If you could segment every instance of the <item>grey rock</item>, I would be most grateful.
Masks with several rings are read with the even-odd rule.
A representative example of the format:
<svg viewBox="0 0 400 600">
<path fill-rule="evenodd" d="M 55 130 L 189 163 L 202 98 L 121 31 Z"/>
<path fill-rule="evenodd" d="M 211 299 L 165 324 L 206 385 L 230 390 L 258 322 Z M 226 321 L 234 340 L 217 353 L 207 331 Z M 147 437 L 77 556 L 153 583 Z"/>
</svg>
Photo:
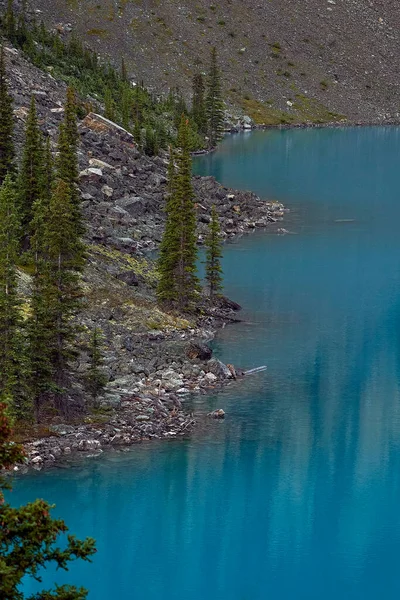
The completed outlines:
<svg viewBox="0 0 400 600">
<path fill-rule="evenodd" d="M 207 364 L 208 371 L 216 375 L 218 379 L 232 379 L 232 374 L 228 367 L 218 359 L 211 359 Z"/>
</svg>

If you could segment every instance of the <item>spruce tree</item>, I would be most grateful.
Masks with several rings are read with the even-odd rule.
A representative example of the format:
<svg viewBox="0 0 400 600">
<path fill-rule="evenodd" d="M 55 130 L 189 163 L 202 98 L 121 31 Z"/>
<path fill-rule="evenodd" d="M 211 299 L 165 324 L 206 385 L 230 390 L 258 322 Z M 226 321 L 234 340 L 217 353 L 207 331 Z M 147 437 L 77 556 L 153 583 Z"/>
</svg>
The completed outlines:
<svg viewBox="0 0 400 600">
<path fill-rule="evenodd" d="M 104 101 L 105 109 L 104 116 L 108 119 L 114 122 L 116 119 L 116 108 L 114 100 L 110 88 L 107 87 L 105 92 Z"/>
<path fill-rule="evenodd" d="M 52 395 L 56 388 L 55 381 L 55 371 L 53 363 L 53 350 L 56 332 L 55 325 L 55 313 L 54 309 L 57 299 L 56 290 L 52 279 L 50 267 L 42 255 L 37 255 L 35 263 L 35 271 L 33 279 L 30 310 L 30 314 L 27 325 L 28 336 L 29 378 L 29 385 L 32 401 L 35 420 L 40 423 L 42 410 L 52 399 Z M 44 218 L 40 218 L 43 223 Z"/>
<path fill-rule="evenodd" d="M 122 120 L 122 126 L 129 131 L 132 109 L 132 99 L 131 90 L 128 84 L 124 83 L 121 90 L 121 104 L 120 108 Z"/>
<path fill-rule="evenodd" d="M 46 309 L 52 325 L 51 362 L 56 389 L 54 395 L 56 408 L 68 415 L 68 407 L 66 393 L 66 389 L 69 382 L 69 364 L 72 354 L 71 344 L 75 339 L 77 330 L 73 319 L 79 310 L 81 294 L 79 278 L 79 273 L 84 265 L 84 248 L 74 216 L 71 189 L 67 183 L 60 179 L 56 183 L 49 205 L 48 217 L 45 222 L 44 231 L 45 257 L 46 262 L 44 274 L 45 294 L 47 301 Z"/>
<path fill-rule="evenodd" d="M 42 157 L 42 162 L 40 176 L 40 188 L 38 196 L 35 199 L 32 209 L 32 220 L 30 224 L 30 231 L 32 235 L 31 242 L 31 248 L 33 252 L 36 268 L 39 258 L 43 255 L 44 231 L 44 226 L 48 213 L 54 178 L 53 165 L 53 159 L 51 151 L 50 138 L 48 135 L 45 145 Z"/>
<path fill-rule="evenodd" d="M 205 276 L 211 302 L 222 292 L 222 269 L 220 260 L 222 256 L 222 242 L 220 234 L 220 226 L 217 212 L 213 204 L 211 212 L 211 220 L 209 226 L 209 231 L 205 242 L 206 246 L 206 272 Z"/>
<path fill-rule="evenodd" d="M 0 50 L 0 185 L 4 180 L 8 172 L 12 171 L 14 167 L 14 145 L 13 138 L 14 130 L 13 101 L 8 89 L 3 45 Z"/>
<path fill-rule="evenodd" d="M 14 42 L 16 37 L 16 23 L 14 11 L 13 7 L 14 1 L 12 0 L 7 0 L 7 8 L 3 18 L 4 18 L 4 26 L 6 35 L 8 39 L 12 42 Z"/>
<path fill-rule="evenodd" d="M 202 135 L 207 135 L 207 119 L 205 101 L 205 88 L 203 75 L 200 73 L 194 75 L 193 80 L 192 113 L 192 117 L 197 126 L 198 132 Z"/>
<path fill-rule="evenodd" d="M 80 194 L 77 184 L 79 172 L 77 153 L 78 149 L 79 135 L 77 125 L 77 105 L 75 92 L 72 88 L 68 88 L 65 107 L 64 120 L 60 127 L 58 147 L 57 177 L 69 185 L 74 217 L 80 228 L 80 234 L 84 233 L 81 221 Z"/>
<path fill-rule="evenodd" d="M 62 520 L 52 518 L 50 513 L 53 508 L 47 502 L 40 500 L 15 508 L 5 501 L 3 491 L 11 488 L 5 476 L 0 476 L 0 598 L 10 600 L 23 600 L 28 598 L 21 589 L 26 581 L 32 579 L 40 581 L 40 569 L 54 562 L 57 567 L 67 571 L 69 561 L 80 559 L 90 561 L 91 556 L 96 552 L 94 539 L 88 538 L 82 541 L 71 535 L 62 541 L 62 548 L 56 547 L 56 542 L 60 535 L 64 538 L 68 529 Z M 7 406 L 0 402 L 0 473 L 12 470 L 15 463 L 24 461 L 24 453 L 22 447 L 11 441 L 11 430 L 7 414 Z M 71 586 L 57 586 L 52 590 L 41 591 L 33 596 L 29 594 L 29 599 L 85 600 L 87 593 L 84 589 Z"/>
<path fill-rule="evenodd" d="M 222 98 L 221 81 L 220 71 L 218 66 L 216 49 L 214 46 L 211 51 L 211 55 L 210 68 L 208 76 L 208 85 L 206 101 L 207 128 L 210 147 L 214 147 L 222 137 L 224 120 L 224 103 Z"/>
<path fill-rule="evenodd" d="M 91 334 L 89 351 L 90 357 L 90 362 L 87 377 L 89 391 L 92 397 L 93 406 L 96 406 L 99 394 L 102 392 L 107 381 L 103 368 L 104 357 L 102 348 L 103 338 L 102 332 L 99 328 L 95 327 Z"/>
<path fill-rule="evenodd" d="M 122 81 L 127 82 L 128 80 L 128 76 L 127 69 L 124 57 L 122 57 L 121 62 L 121 77 Z"/>
<path fill-rule="evenodd" d="M 160 278 L 157 293 L 159 301 L 165 302 L 182 310 L 191 309 L 198 296 L 199 286 L 196 265 L 197 252 L 196 239 L 196 216 L 194 202 L 194 195 L 191 180 L 191 157 L 189 149 L 189 126 L 187 118 L 182 116 L 178 138 L 181 149 L 177 152 L 176 161 L 177 168 L 176 175 L 172 165 L 169 171 L 171 180 L 168 185 L 170 192 L 167 199 L 166 210 L 166 226 L 160 250 L 159 267 Z"/>
<path fill-rule="evenodd" d="M 25 133 L 25 140 L 19 177 L 19 199 L 21 218 L 21 231 L 24 242 L 23 247 L 27 248 L 29 238 L 32 233 L 31 224 L 33 217 L 33 209 L 35 202 L 41 198 L 43 192 L 44 182 L 43 180 L 44 174 L 43 136 L 39 128 L 36 109 L 36 102 L 32 95 L 30 108 L 27 119 Z"/>
<path fill-rule="evenodd" d="M 36 421 L 40 421 L 40 410 L 54 387 L 54 369 L 52 363 L 52 347 L 54 336 L 54 320 L 51 308 L 54 304 L 55 300 L 54 286 L 52 286 L 50 265 L 47 260 L 47 247 L 46 242 L 47 222 L 49 215 L 53 184 L 53 162 L 50 144 L 49 136 L 46 141 L 44 159 L 43 188 L 40 198 L 35 203 L 33 209 L 34 214 L 31 226 L 32 232 L 31 246 L 34 257 L 34 269 L 31 302 L 31 312 L 27 325 L 29 345 L 29 367 L 30 374 L 29 383 Z"/>
<path fill-rule="evenodd" d="M 17 293 L 17 266 L 19 235 L 19 222 L 16 207 L 16 192 L 15 187 L 8 174 L 0 189 L 0 337 L 1 341 L 0 348 L 0 397 L 4 402 L 5 398 L 12 398 L 17 375 L 16 366 L 18 360 L 16 342 L 19 328 L 21 324 L 20 309 L 20 303 Z"/>
<path fill-rule="evenodd" d="M 25 357 L 25 342 L 22 327 L 21 302 L 18 296 L 17 283 L 18 285 L 17 266 L 19 244 L 20 226 L 17 209 L 17 193 L 15 185 L 8 174 L 0 189 L 0 341 L 0 400 L 9 404 L 10 414 L 19 418 L 30 418 L 29 396 L 27 392 L 26 381 L 27 373 Z"/>
</svg>

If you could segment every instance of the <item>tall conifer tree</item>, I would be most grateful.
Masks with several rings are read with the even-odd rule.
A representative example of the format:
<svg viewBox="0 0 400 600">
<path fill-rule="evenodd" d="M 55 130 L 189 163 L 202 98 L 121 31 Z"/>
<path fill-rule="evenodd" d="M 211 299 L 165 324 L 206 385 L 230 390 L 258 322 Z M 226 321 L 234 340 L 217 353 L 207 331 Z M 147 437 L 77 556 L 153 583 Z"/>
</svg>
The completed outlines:
<svg viewBox="0 0 400 600">
<path fill-rule="evenodd" d="M 126 82 L 128 81 L 128 76 L 126 64 L 125 59 L 126 58 L 122 57 L 121 62 L 121 79 Z"/>
<path fill-rule="evenodd" d="M 214 147 L 221 138 L 223 133 L 224 115 L 224 105 L 222 97 L 221 78 L 217 60 L 217 52 L 214 46 L 211 51 L 211 55 L 210 68 L 207 82 L 208 86 L 206 100 L 207 129 L 208 133 L 210 147 Z"/>
<path fill-rule="evenodd" d="M 207 119 L 205 101 L 205 88 L 203 75 L 200 73 L 194 75 L 193 80 L 192 112 L 192 117 L 197 126 L 198 132 L 202 135 L 207 135 Z"/>
<path fill-rule="evenodd" d="M 53 398 L 57 409 L 68 415 L 68 406 L 66 388 L 69 382 L 70 369 L 69 363 L 76 332 L 74 318 L 79 309 L 81 294 L 79 282 L 79 274 L 84 264 L 84 247 L 80 238 L 82 230 L 80 211 L 75 201 L 77 188 L 75 184 L 76 146 L 76 137 L 74 133 L 73 118 L 69 124 L 67 115 L 60 129 L 57 177 L 50 196 L 45 194 L 40 201 L 35 204 L 35 235 L 32 240 L 36 258 L 36 265 L 32 298 L 32 315 L 30 321 L 30 351 L 32 366 L 32 385 L 35 401 L 36 415 L 39 419 L 41 407 L 48 398 Z M 47 145 L 45 174 L 47 179 L 47 186 L 51 186 L 52 178 L 52 165 L 50 149 Z"/>
<path fill-rule="evenodd" d="M 17 290 L 17 264 L 19 244 L 20 226 L 17 210 L 17 191 L 11 178 L 8 174 L 0 189 L 0 341 L 0 400 L 8 404 L 12 414 L 22 417 L 28 401 L 24 379 L 26 377 L 24 357 L 24 348 L 22 330 L 21 305 Z"/>
<path fill-rule="evenodd" d="M 222 291 L 222 269 L 220 260 L 222 256 L 222 241 L 220 235 L 220 226 L 217 212 L 213 204 L 211 212 L 211 220 L 209 226 L 209 231 L 206 240 L 206 273 L 205 277 L 207 282 L 210 299 L 213 301 L 217 295 L 220 295 Z"/>
<path fill-rule="evenodd" d="M 194 202 L 194 195 L 191 180 L 191 157 L 189 149 L 189 125 L 186 117 L 182 116 L 179 132 L 178 141 L 180 148 L 176 157 L 177 173 L 171 165 L 169 172 L 170 176 L 169 191 L 166 208 L 167 213 L 166 226 L 160 250 L 159 268 L 160 278 L 157 292 L 159 300 L 175 306 L 181 310 L 190 309 L 197 298 L 199 289 L 196 265 L 197 252 L 196 239 L 196 216 Z M 172 155 L 170 162 L 174 160 Z"/>
<path fill-rule="evenodd" d="M 74 215 L 76 222 L 80 228 L 80 233 L 84 233 L 81 221 L 80 194 L 79 190 L 77 186 L 79 172 L 77 151 L 78 149 L 79 135 L 77 125 L 77 105 L 75 92 L 72 88 L 68 88 L 67 93 L 65 108 L 64 120 L 60 128 L 58 147 L 57 177 L 63 180 L 70 188 L 70 192 Z"/>
<path fill-rule="evenodd" d="M 81 293 L 78 274 L 82 269 L 84 262 L 84 248 L 79 236 L 74 216 L 70 187 L 62 180 L 57 180 L 49 205 L 48 217 L 45 222 L 44 232 L 45 258 L 46 262 L 43 275 L 45 286 L 44 292 L 47 302 L 47 317 L 52 322 L 51 359 L 55 387 L 54 394 L 56 408 L 65 414 L 69 413 L 66 395 L 66 387 L 69 381 L 69 361 L 71 357 L 71 344 L 74 340 L 76 332 L 76 326 L 73 319 L 79 308 Z"/>
<path fill-rule="evenodd" d="M 14 129 L 13 106 L 13 100 L 8 91 L 7 78 L 3 45 L 0 48 L 0 185 L 4 180 L 8 172 L 12 171 L 14 167 L 14 146 L 13 137 Z"/>
<path fill-rule="evenodd" d="M 6 11 L 4 17 L 4 21 L 5 31 L 7 36 L 11 42 L 15 42 L 16 32 L 16 22 L 13 5 L 14 5 L 14 0 L 7 0 L 7 6 Z"/>
<path fill-rule="evenodd" d="M 32 233 L 31 224 L 33 217 L 34 205 L 41 197 L 43 193 L 44 181 L 44 170 L 43 137 L 38 124 L 35 99 L 32 95 L 30 108 L 26 123 L 25 138 L 21 167 L 19 174 L 19 198 L 21 217 L 21 230 L 22 236 L 25 241 L 24 246 L 26 248 L 28 239 Z"/>
</svg>

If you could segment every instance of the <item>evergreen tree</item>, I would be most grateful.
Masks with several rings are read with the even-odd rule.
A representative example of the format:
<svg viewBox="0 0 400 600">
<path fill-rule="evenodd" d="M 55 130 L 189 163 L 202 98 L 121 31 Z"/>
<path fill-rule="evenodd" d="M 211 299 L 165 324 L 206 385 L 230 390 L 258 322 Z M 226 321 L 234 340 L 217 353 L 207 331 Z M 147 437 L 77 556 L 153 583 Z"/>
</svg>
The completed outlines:
<svg viewBox="0 0 400 600">
<path fill-rule="evenodd" d="M 121 109 L 122 125 L 125 129 L 129 130 L 131 117 L 132 107 L 132 100 L 131 91 L 128 84 L 124 84 L 122 87 L 121 96 Z"/>
<path fill-rule="evenodd" d="M 103 336 L 101 330 L 95 326 L 91 335 L 89 352 L 90 354 L 90 363 L 87 378 L 89 390 L 92 397 L 93 404 L 96 405 L 99 394 L 103 391 L 104 387 L 107 382 L 107 379 L 102 369 L 104 357 L 102 348 Z"/>
<path fill-rule="evenodd" d="M 207 135 L 207 119 L 205 101 L 205 88 L 203 75 L 200 73 L 194 75 L 193 80 L 192 112 L 192 117 L 197 126 L 198 132 L 202 135 Z"/>
<path fill-rule="evenodd" d="M 177 88 L 174 97 L 174 121 L 176 129 L 179 131 L 182 115 L 188 116 L 188 111 L 186 103 L 184 98 L 179 88 Z"/>
<path fill-rule="evenodd" d="M 11 488 L 7 480 L 0 475 L 0 598 L 11 600 L 28 600 L 21 590 L 24 581 L 28 578 L 40 581 L 40 570 L 48 564 L 54 562 L 60 569 L 67 570 L 69 562 L 76 559 L 90 561 L 90 557 L 96 552 L 94 539 L 89 538 L 80 542 L 75 536 L 68 535 L 66 543 L 62 542 L 62 549 L 55 545 L 59 536 L 65 536 L 68 529 L 62 520 L 52 518 L 50 512 L 52 508 L 47 502 L 40 500 L 15 508 L 5 501 L 3 491 Z M 11 441 L 11 430 L 6 413 L 8 408 L 4 403 L 0 403 L 0 472 L 12 469 L 15 463 L 24 461 L 23 448 Z M 69 586 L 56 586 L 54 590 L 42 591 L 35 596 L 29 595 L 29 599 L 56 600 L 84 600 L 87 596 L 86 589 Z"/>
<path fill-rule="evenodd" d="M 199 284 L 196 272 L 197 247 L 196 242 L 196 216 L 194 202 L 194 195 L 191 180 L 191 157 L 189 149 L 189 127 L 188 120 L 182 116 L 178 139 L 181 148 L 176 157 L 177 170 L 176 175 L 173 165 L 173 154 L 171 158 L 172 164 L 168 172 L 172 178 L 168 185 L 170 192 L 167 199 L 166 210 L 167 214 L 165 231 L 160 249 L 159 268 L 160 278 L 157 293 L 159 301 L 168 303 L 182 310 L 189 310 L 197 298 L 199 289 Z"/>
<path fill-rule="evenodd" d="M 216 49 L 214 46 L 211 51 L 211 57 L 210 68 L 208 76 L 208 85 L 206 101 L 207 128 L 210 147 L 214 147 L 221 138 L 223 133 L 224 115 L 224 103 L 222 99 L 221 80 L 220 72 L 217 61 L 217 54 Z"/>
<path fill-rule="evenodd" d="M 121 62 L 121 77 L 122 81 L 127 82 L 128 80 L 128 76 L 127 69 L 124 57 L 122 57 Z"/>
<path fill-rule="evenodd" d="M 22 404 L 20 394 L 23 374 L 22 361 L 21 312 L 17 289 L 17 267 L 20 227 L 16 207 L 17 195 L 15 186 L 8 174 L 0 189 L 0 341 L 0 400 L 9 404 L 11 411 L 15 414 L 16 408 Z"/>
<path fill-rule="evenodd" d="M 29 387 L 32 399 L 35 421 L 40 422 L 42 409 L 52 398 L 52 394 L 56 390 L 55 379 L 55 372 L 53 362 L 53 349 L 55 342 L 55 318 L 54 309 L 57 299 L 55 287 L 51 275 L 50 267 L 42 255 L 38 254 L 35 263 L 35 272 L 33 278 L 31 301 L 31 313 L 27 325 L 28 336 L 29 376 Z M 42 223 L 46 222 L 44 217 L 40 217 Z"/>
<path fill-rule="evenodd" d="M 143 148 L 142 147 L 142 131 L 139 120 L 135 120 L 134 129 L 133 133 L 134 139 L 139 149 Z"/>
<path fill-rule="evenodd" d="M 77 105 L 75 92 L 72 88 L 68 88 L 65 109 L 64 120 L 60 128 L 58 148 L 57 174 L 58 178 L 64 181 L 69 186 L 74 215 L 77 223 L 81 223 L 80 198 L 80 194 L 77 185 L 79 171 L 77 154 L 78 148 L 79 135 L 77 125 Z M 83 229 L 79 232 L 83 234 Z"/>
<path fill-rule="evenodd" d="M 51 330 L 52 340 L 50 345 L 51 351 L 51 363 L 56 389 L 54 395 L 56 408 L 67 415 L 68 409 L 66 397 L 66 387 L 69 380 L 69 363 L 72 355 L 71 344 L 74 340 L 76 335 L 76 327 L 73 318 L 79 310 L 81 294 L 79 279 L 79 273 L 82 269 L 84 264 L 84 247 L 81 241 L 74 214 L 70 187 L 64 180 L 57 180 L 49 205 L 48 216 L 45 222 L 44 231 L 45 258 L 46 262 L 43 274 L 44 294 L 47 302 L 45 317 L 52 322 Z"/>
<path fill-rule="evenodd" d="M 211 219 L 209 227 L 209 231 L 206 240 L 206 273 L 205 277 L 208 285 L 209 295 L 210 299 L 213 301 L 217 295 L 220 295 L 222 291 L 222 269 L 220 260 L 222 256 L 222 243 L 220 235 L 220 226 L 217 213 L 214 204 L 211 211 Z"/>
<path fill-rule="evenodd" d="M 108 87 L 105 92 L 104 102 L 105 106 L 105 113 L 104 113 L 106 118 L 114 122 L 116 119 L 116 108 L 114 100 L 111 91 Z"/>
<path fill-rule="evenodd" d="M 13 137 L 14 129 L 13 106 L 13 101 L 8 91 L 7 79 L 3 45 L 0 49 L 0 185 L 4 180 L 8 172 L 12 171 L 14 166 L 14 146 Z"/>
<path fill-rule="evenodd" d="M 32 95 L 30 108 L 26 123 L 25 136 L 25 141 L 19 177 L 19 199 L 21 218 L 21 231 L 24 241 L 24 247 L 26 248 L 28 244 L 28 239 L 32 233 L 31 228 L 31 224 L 33 217 L 33 209 L 35 202 L 39 200 L 43 192 L 44 182 L 43 180 L 44 174 L 43 136 L 39 128 L 36 110 L 36 102 Z"/>
<path fill-rule="evenodd" d="M 13 8 L 14 0 L 7 0 L 7 8 L 4 17 L 4 24 L 5 32 L 8 38 L 12 42 L 14 42 L 16 37 L 16 23 L 15 16 Z"/>
<path fill-rule="evenodd" d="M 34 254 L 36 264 L 43 252 L 44 234 L 44 224 L 47 217 L 48 213 L 54 178 L 52 153 L 51 152 L 50 137 L 47 136 L 44 151 L 42 156 L 43 160 L 41 167 L 40 180 L 40 191 L 33 204 L 32 213 L 32 220 L 30 224 L 30 231 L 32 235 L 31 242 L 31 247 Z"/>
</svg>

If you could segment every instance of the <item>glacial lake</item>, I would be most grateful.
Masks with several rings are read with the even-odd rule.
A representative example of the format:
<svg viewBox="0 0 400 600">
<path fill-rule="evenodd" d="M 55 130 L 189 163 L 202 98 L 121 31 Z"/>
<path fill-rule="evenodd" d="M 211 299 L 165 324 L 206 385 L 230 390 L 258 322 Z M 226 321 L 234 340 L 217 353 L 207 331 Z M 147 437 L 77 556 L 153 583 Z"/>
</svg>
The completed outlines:
<svg viewBox="0 0 400 600">
<path fill-rule="evenodd" d="M 375 127 L 254 132 L 227 137 L 216 154 L 195 159 L 196 173 L 214 175 L 219 181 L 234 188 L 251 189 L 264 198 L 281 200 L 290 210 L 282 226 L 291 232 L 283 236 L 259 231 L 225 246 L 224 265 L 227 295 L 243 305 L 242 323 L 222 329 L 213 345 L 219 358 L 246 368 L 267 364 L 267 371 L 231 385 L 220 394 L 195 399 L 195 408 L 204 412 L 221 406 L 228 414 L 224 422 L 213 422 L 187 440 L 144 444 L 124 453 L 113 452 L 69 466 L 17 477 L 11 499 L 16 504 L 42 497 L 57 505 L 55 514 L 63 517 L 75 535 L 96 537 L 98 552 L 92 565 L 75 563 L 67 574 L 57 573 L 57 582 L 80 584 L 90 589 L 90 600 L 322 600 L 398 600 L 400 590 L 400 129 Z M 54 573 L 46 572 L 43 585 L 51 584 Z"/>
</svg>

